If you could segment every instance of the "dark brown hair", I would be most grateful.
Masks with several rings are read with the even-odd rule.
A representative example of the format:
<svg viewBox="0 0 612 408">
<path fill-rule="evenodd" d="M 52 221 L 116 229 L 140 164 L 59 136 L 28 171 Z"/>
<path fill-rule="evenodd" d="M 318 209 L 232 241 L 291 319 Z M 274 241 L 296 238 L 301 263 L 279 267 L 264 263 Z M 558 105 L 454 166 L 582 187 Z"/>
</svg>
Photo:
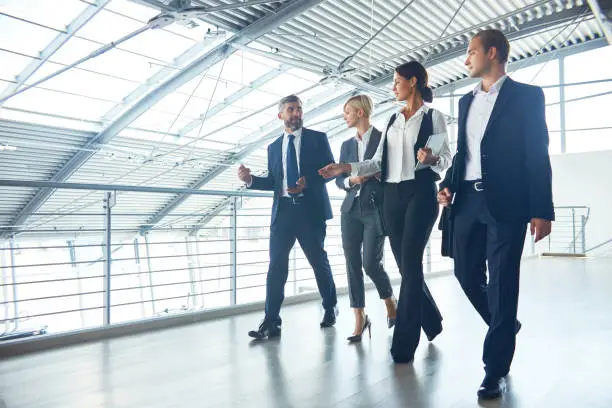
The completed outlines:
<svg viewBox="0 0 612 408">
<path fill-rule="evenodd" d="M 416 86 L 424 101 L 427 102 L 432 102 L 433 98 L 433 94 L 432 90 L 428 85 L 428 75 L 424 66 L 420 63 L 416 61 L 410 61 L 396 67 L 395 70 L 398 74 L 407 79 L 414 77 L 416 78 Z"/>
<path fill-rule="evenodd" d="M 500 31 L 495 29 L 489 29 L 478 32 L 473 38 L 479 38 L 484 48 L 486 54 L 493 46 L 496 50 L 496 57 L 499 63 L 506 63 L 509 57 L 510 45 L 507 39 L 504 34 Z"/>
</svg>

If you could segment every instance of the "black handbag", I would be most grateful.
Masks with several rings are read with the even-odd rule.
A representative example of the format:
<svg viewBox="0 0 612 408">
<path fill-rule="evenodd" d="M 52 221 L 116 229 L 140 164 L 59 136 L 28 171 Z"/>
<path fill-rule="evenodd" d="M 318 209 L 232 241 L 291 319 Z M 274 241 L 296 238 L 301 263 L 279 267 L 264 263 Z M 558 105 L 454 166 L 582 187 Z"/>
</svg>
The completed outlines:
<svg viewBox="0 0 612 408">
<path fill-rule="evenodd" d="M 370 195 L 370 202 L 374 208 L 379 220 L 382 230 L 384 237 L 389 235 L 387 226 L 385 220 L 383 206 L 383 193 L 378 194 L 377 191 L 372 191 Z"/>
</svg>

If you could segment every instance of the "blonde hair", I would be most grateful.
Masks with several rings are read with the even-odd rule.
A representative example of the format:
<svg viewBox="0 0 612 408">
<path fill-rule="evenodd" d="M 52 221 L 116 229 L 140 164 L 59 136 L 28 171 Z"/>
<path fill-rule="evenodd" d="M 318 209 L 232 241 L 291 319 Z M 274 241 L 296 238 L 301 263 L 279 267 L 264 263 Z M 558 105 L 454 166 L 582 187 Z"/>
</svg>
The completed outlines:
<svg viewBox="0 0 612 408">
<path fill-rule="evenodd" d="M 363 109 L 366 117 L 370 118 L 373 110 L 373 101 L 368 95 L 362 94 L 361 95 L 357 95 L 350 98 L 345 102 L 344 107 L 348 105 L 354 108 L 359 109 Z"/>
</svg>

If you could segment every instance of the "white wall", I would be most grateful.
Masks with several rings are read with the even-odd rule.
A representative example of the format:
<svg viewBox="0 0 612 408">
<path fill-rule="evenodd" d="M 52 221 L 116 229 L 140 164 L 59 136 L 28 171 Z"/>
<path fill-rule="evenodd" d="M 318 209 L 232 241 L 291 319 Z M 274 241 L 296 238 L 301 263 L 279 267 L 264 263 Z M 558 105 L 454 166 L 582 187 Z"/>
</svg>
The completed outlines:
<svg viewBox="0 0 612 408">
<path fill-rule="evenodd" d="M 580 206 L 585 205 L 590 207 L 590 215 L 586 228 L 586 249 L 590 248 L 602 242 L 612 238 L 612 183 L 610 179 L 612 171 L 612 150 L 604 151 L 577 153 L 550 156 L 553 172 L 553 197 L 555 206 Z M 607 251 L 611 248 L 607 246 L 603 251 Z"/>
</svg>

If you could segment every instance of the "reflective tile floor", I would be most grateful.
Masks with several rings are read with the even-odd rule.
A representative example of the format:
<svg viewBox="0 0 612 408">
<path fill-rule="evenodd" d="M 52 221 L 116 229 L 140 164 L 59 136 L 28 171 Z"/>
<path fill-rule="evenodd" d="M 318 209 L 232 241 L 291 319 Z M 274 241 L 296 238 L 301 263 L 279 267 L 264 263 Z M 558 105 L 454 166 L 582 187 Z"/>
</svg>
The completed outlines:
<svg viewBox="0 0 612 408">
<path fill-rule="evenodd" d="M 523 328 L 518 336 L 515 360 L 508 380 L 509 390 L 501 400 L 484 403 L 477 402 L 476 391 L 482 378 L 481 349 L 486 327 L 466 299 L 452 276 L 433 278 L 428 282 L 444 316 L 444 332 L 430 345 L 423 334 L 414 364 L 394 365 L 388 353 L 391 332 L 386 328 L 384 305 L 372 290 L 367 293 L 367 310 L 373 322 L 372 338 L 351 346 L 345 340 L 352 330 L 353 319 L 346 295 L 340 298 L 340 315 L 336 328 L 319 329 L 321 310 L 317 301 L 283 308 L 283 338 L 254 344 L 245 334 L 258 324 L 262 314 L 250 314 L 160 331 L 11 358 L 0 362 L 0 408 L 76 408 L 265 407 L 278 408 L 301 407 L 415 407 L 448 408 L 479 407 L 612 407 L 612 324 L 612 258 L 596 259 L 546 259 L 528 260 L 523 264 L 519 313 Z"/>
</svg>

